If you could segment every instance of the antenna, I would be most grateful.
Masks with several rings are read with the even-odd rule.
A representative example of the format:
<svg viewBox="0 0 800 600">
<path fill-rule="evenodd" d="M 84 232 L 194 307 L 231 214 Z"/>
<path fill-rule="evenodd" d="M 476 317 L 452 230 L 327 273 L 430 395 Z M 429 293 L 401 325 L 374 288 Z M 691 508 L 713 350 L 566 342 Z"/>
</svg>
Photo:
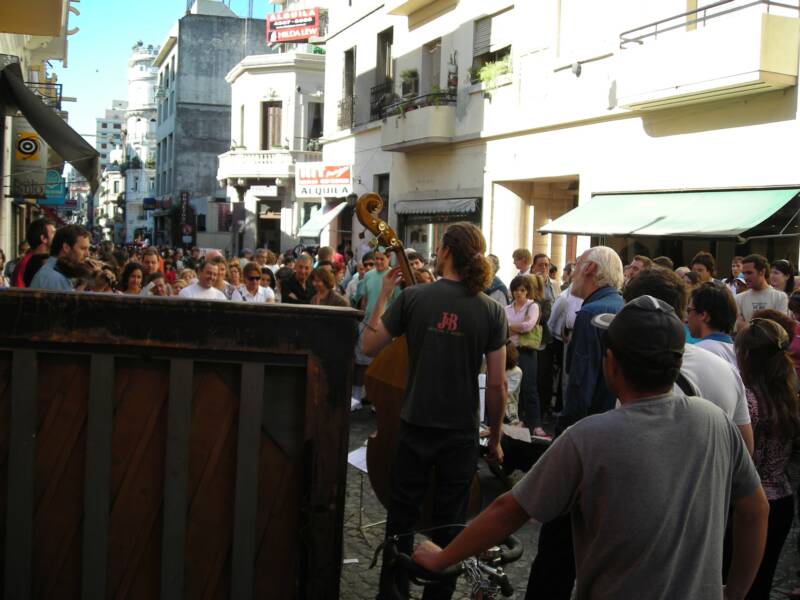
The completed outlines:
<svg viewBox="0 0 800 600">
<path fill-rule="evenodd" d="M 248 18 L 251 19 L 253 18 L 253 8 L 254 0 L 249 0 L 248 11 Z"/>
</svg>

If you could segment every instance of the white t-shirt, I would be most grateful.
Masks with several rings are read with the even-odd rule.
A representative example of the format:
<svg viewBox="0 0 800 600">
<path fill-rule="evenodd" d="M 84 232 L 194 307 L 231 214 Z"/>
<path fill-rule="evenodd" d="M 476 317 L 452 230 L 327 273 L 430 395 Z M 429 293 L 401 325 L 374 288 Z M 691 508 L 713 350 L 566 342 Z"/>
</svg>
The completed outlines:
<svg viewBox="0 0 800 600">
<path fill-rule="evenodd" d="M 684 350 L 683 361 L 681 372 L 695 389 L 696 395 L 708 400 L 722 409 L 737 426 L 746 425 L 751 422 L 743 383 L 738 372 L 729 362 L 694 344 L 686 344 Z M 680 394 L 680 387 L 676 384 L 674 388 Z"/>
<path fill-rule="evenodd" d="M 221 291 L 215 288 L 204 288 L 196 282 L 180 290 L 179 297 L 183 298 L 207 300 L 218 300 L 227 301 L 225 294 Z"/>
<path fill-rule="evenodd" d="M 752 316 L 755 311 L 766 309 L 774 309 L 783 313 L 788 314 L 788 297 L 786 293 L 767 286 L 764 290 L 757 291 L 750 289 L 735 296 L 734 298 L 740 315 L 748 322 L 752 319 Z"/>
<path fill-rule="evenodd" d="M 704 349 L 722 358 L 732 365 L 738 372 L 738 366 L 734 347 L 733 343 L 725 342 L 719 340 L 709 339 L 702 339 L 693 345 Z"/>
<path fill-rule="evenodd" d="M 273 303 L 275 300 L 275 295 L 273 290 L 269 287 L 259 286 L 255 294 L 251 294 L 245 287 L 241 291 L 241 300 L 246 302 L 269 303 Z"/>
</svg>

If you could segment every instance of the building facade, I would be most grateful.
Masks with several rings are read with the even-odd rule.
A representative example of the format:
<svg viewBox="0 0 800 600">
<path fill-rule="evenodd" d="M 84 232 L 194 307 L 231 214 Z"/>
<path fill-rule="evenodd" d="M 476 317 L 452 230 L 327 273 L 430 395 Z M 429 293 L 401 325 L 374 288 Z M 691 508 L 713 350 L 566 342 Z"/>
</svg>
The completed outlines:
<svg viewBox="0 0 800 600">
<path fill-rule="evenodd" d="M 111 108 L 105 110 L 103 116 L 96 118 L 95 148 L 100 155 L 100 165 L 101 171 L 112 164 L 111 153 L 114 149 L 121 147 L 124 143 L 122 133 L 126 123 L 126 112 L 128 104 L 126 100 L 113 100 Z"/>
<path fill-rule="evenodd" d="M 176 23 L 160 48 L 153 64 L 158 70 L 156 148 L 156 196 L 159 202 L 155 215 L 155 242 L 160 243 L 196 245 L 203 247 L 227 248 L 231 240 L 226 191 L 217 181 L 217 157 L 230 148 L 231 90 L 224 76 L 247 55 L 269 53 L 265 40 L 265 20 L 240 18 L 218 0 L 196 0 L 189 12 Z M 188 195 L 191 211 L 184 210 L 179 206 L 181 194 Z"/>
<path fill-rule="evenodd" d="M 720 206 L 703 202 L 703 193 L 718 190 L 800 189 L 798 175 L 788 154 L 767 149 L 790 147 L 800 125 L 797 114 L 798 11 L 767 2 L 733 1 L 709 8 L 684 0 L 644 3 L 631 0 L 611 4 L 585 0 L 457 2 L 453 0 L 390 0 L 382 2 L 343 3 L 332 15 L 327 38 L 325 161 L 354 161 L 356 192 L 377 191 L 388 201 L 387 217 L 409 247 L 430 253 L 447 222 L 465 218 L 481 226 L 491 250 L 501 258 L 501 277 L 512 276 L 511 252 L 519 246 L 546 253 L 560 266 L 594 241 L 608 243 L 623 252 L 639 250 L 685 262 L 699 249 L 709 249 L 724 261 L 735 253 L 759 251 L 771 256 L 797 258 L 797 238 L 703 237 L 688 222 L 663 236 L 638 237 L 636 227 L 625 234 L 597 235 L 591 224 L 542 235 L 565 214 L 614 192 L 641 195 L 678 190 L 699 194 L 694 209 L 701 220 Z M 642 225 L 661 218 L 659 203 L 642 200 L 625 210 L 642 213 Z"/>
<path fill-rule="evenodd" d="M 124 241 L 129 242 L 139 239 L 153 239 L 154 222 L 152 212 L 155 207 L 156 148 L 157 113 L 155 99 L 158 74 L 153 64 L 159 50 L 159 46 L 147 45 L 140 41 L 134 45 L 132 54 L 128 61 L 128 96 L 125 125 L 123 132 L 125 151 L 125 210 Z M 151 199 L 145 204 L 145 198 Z"/>
</svg>

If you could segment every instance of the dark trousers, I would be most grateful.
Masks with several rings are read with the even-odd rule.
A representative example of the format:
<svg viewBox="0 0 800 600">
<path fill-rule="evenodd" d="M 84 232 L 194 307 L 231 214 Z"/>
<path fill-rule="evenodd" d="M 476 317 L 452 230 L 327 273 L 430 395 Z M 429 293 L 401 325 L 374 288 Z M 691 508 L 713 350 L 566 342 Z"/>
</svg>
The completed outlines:
<svg viewBox="0 0 800 600">
<path fill-rule="evenodd" d="M 766 545 L 764 555 L 755 579 L 746 597 L 747 600 L 769 600 L 773 579 L 782 548 L 791 528 L 794 512 L 794 496 L 790 496 L 769 501 L 770 510 L 768 520 L 768 527 Z"/>
<path fill-rule="evenodd" d="M 553 344 L 549 343 L 537 352 L 538 364 L 538 395 L 542 412 L 550 412 L 552 407 L 554 372 L 554 357 Z"/>
<path fill-rule="evenodd" d="M 520 417 L 529 429 L 540 426 L 541 422 L 541 413 L 538 386 L 538 364 L 537 351 L 524 348 L 518 348 L 519 352 L 518 364 L 523 374 L 520 388 L 519 401 L 519 411 Z"/>
<path fill-rule="evenodd" d="M 550 345 L 553 353 L 553 362 L 555 374 L 554 376 L 555 390 L 555 402 L 552 411 L 559 412 L 562 410 L 563 402 L 563 392 L 565 375 L 564 370 L 564 354 L 565 348 L 564 343 L 560 340 L 554 339 Z M 551 412 L 548 404 L 543 404 L 544 411 Z"/>
<path fill-rule="evenodd" d="M 537 554 L 531 566 L 526 596 L 526 600 L 570 600 L 573 590 L 576 573 L 570 517 L 568 513 L 542 525 L 540 530 Z"/>
<path fill-rule="evenodd" d="M 461 527 L 441 527 L 442 525 L 463 524 L 467 516 L 470 486 L 476 470 L 479 453 L 477 432 L 449 430 L 411 425 L 403 422 L 400 427 L 396 452 L 393 465 L 391 502 L 387 517 L 386 536 L 400 535 L 397 547 L 400 552 L 411 554 L 414 540 L 410 534 L 420 517 L 422 504 L 431 480 L 431 473 L 435 470 L 435 493 L 431 518 L 433 529 L 429 535 L 438 546 L 445 546 L 459 533 Z M 380 578 L 379 600 L 408 599 L 409 582 L 406 573 L 395 569 L 387 563 L 385 553 Z M 450 600 L 456 583 L 427 585 L 423 596 L 424 600 Z"/>
</svg>

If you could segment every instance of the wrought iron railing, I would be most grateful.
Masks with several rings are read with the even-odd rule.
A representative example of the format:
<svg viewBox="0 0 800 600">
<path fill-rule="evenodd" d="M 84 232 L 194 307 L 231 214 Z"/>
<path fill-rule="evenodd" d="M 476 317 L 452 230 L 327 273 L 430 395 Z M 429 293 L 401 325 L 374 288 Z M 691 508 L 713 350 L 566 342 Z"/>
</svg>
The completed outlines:
<svg viewBox="0 0 800 600">
<path fill-rule="evenodd" d="M 390 104 L 394 101 L 394 83 L 390 78 L 382 83 L 372 87 L 370 90 L 370 121 L 378 120 L 382 118 L 382 112 L 384 107 Z"/>
<path fill-rule="evenodd" d="M 742 0 L 720 0 L 711 4 L 662 19 L 621 33 L 620 38 L 620 47 L 623 48 L 630 43 L 643 44 L 644 40 L 651 37 L 655 38 L 659 35 L 674 30 L 688 27 L 699 24 L 705 25 L 709 21 L 725 15 L 759 5 L 765 5 L 767 12 L 773 7 L 794 10 L 800 12 L 800 6 L 767 0 L 755 0 L 742 3 Z"/>
<path fill-rule="evenodd" d="M 44 102 L 49 107 L 59 111 L 61 110 L 62 96 L 62 84 L 55 83 L 26 82 L 26 86 Z"/>
<path fill-rule="evenodd" d="M 351 129 L 355 124 L 355 108 L 356 100 L 355 96 L 347 96 L 338 102 L 338 117 L 337 124 L 340 129 Z"/>
<path fill-rule="evenodd" d="M 455 106 L 457 102 L 457 94 L 446 92 L 434 92 L 427 94 L 421 95 L 411 98 L 405 98 L 382 107 L 380 118 L 385 118 L 391 116 L 404 114 L 410 111 L 431 106 Z"/>
</svg>

